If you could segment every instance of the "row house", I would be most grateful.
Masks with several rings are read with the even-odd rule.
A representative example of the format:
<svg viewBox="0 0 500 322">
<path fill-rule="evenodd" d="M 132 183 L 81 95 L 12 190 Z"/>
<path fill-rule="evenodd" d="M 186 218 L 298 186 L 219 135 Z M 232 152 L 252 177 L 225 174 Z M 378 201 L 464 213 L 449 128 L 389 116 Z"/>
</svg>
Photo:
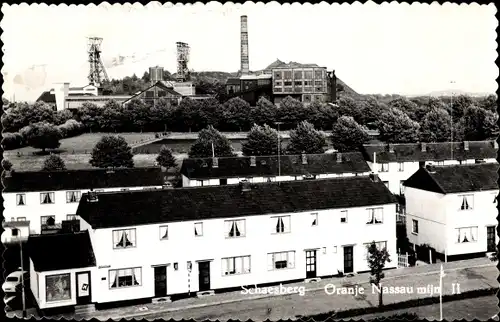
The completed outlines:
<svg viewBox="0 0 500 322">
<path fill-rule="evenodd" d="M 76 219 L 76 212 L 81 196 L 91 190 L 98 191 L 113 191 L 161 188 L 164 181 L 160 167 L 146 168 L 120 169 L 109 170 L 105 169 L 94 169 L 49 171 L 9 172 L 3 177 L 4 190 L 2 195 L 4 200 L 4 232 L 2 236 L 2 242 L 10 242 L 13 237 L 25 238 L 29 234 L 38 234 L 60 229 L 63 224 L 68 223 Z"/>
<path fill-rule="evenodd" d="M 379 246 L 387 249 L 393 259 L 396 255 L 395 224 L 395 198 L 375 175 L 342 178 L 255 184 L 244 182 L 239 185 L 216 186 L 128 192 L 90 193 L 81 199 L 77 212 L 80 223 L 80 232 L 71 234 L 34 236 L 28 240 L 31 257 L 31 288 L 40 309 L 91 303 L 98 304 L 144 299 L 163 300 L 173 295 L 202 293 L 239 288 L 250 285 L 269 285 L 277 283 L 368 271 L 368 245 L 375 241 Z M 386 267 L 395 268 L 397 261 L 392 260 Z M 79 250 L 78 256 L 70 254 L 74 248 Z M 49 243 L 55 247 L 42 246 Z M 51 240 L 46 243 L 42 239 Z"/>
<path fill-rule="evenodd" d="M 316 154 L 291 155 L 271 156 L 229 157 L 218 158 L 184 159 L 181 167 L 182 183 L 183 187 L 237 184 L 241 181 L 245 180 L 252 183 L 329 178 L 346 176 L 367 175 L 371 172 L 367 163 L 360 152 L 352 152 L 348 153 Z"/>
<path fill-rule="evenodd" d="M 419 143 L 397 144 L 375 144 L 363 145 L 362 152 L 370 168 L 379 175 L 380 178 L 394 194 L 404 196 L 404 182 L 420 168 L 424 167 L 429 164 L 438 165 L 468 164 L 485 163 L 497 163 L 496 159 L 497 155 L 498 145 L 496 141 L 468 141 L 464 142 Z"/>
<path fill-rule="evenodd" d="M 499 191 L 497 183 L 498 164 L 475 164 L 473 165 L 436 166 L 429 166 L 420 169 L 406 181 L 406 201 L 407 235 L 410 242 L 414 245 L 427 244 L 436 250 L 438 256 L 445 259 L 469 256 L 483 255 L 488 252 L 495 252 L 498 239 L 496 231 L 497 221 L 497 198 Z"/>
</svg>

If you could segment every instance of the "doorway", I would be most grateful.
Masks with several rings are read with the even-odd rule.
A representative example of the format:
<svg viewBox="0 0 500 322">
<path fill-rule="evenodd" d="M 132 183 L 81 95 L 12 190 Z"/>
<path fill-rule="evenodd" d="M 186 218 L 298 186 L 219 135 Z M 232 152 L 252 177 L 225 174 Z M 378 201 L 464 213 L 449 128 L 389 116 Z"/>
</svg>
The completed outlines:
<svg viewBox="0 0 500 322">
<path fill-rule="evenodd" d="M 158 298 L 167 296 L 167 266 L 165 265 L 163 266 L 158 266 L 154 267 L 155 294 L 155 298 Z"/>
<path fill-rule="evenodd" d="M 90 272 L 88 271 L 86 272 L 80 272 L 76 273 L 76 280 L 77 290 L 76 299 L 77 305 L 82 305 L 91 303 L 91 287 Z"/>
<path fill-rule="evenodd" d="M 343 247 L 344 263 L 344 272 L 345 274 L 354 272 L 353 271 L 353 246 L 345 246 Z"/>
<path fill-rule="evenodd" d="M 497 249 L 496 244 L 496 235 L 495 226 L 488 226 L 487 229 L 487 252 L 496 252 Z"/>
<path fill-rule="evenodd" d="M 206 291 L 210 290 L 210 262 L 206 261 L 204 262 L 198 262 L 199 278 L 199 291 Z"/>
<path fill-rule="evenodd" d="M 317 267 L 316 263 L 317 263 L 316 259 L 316 255 L 317 251 L 315 250 L 307 250 L 306 253 L 306 278 L 313 278 L 317 277 Z"/>
</svg>

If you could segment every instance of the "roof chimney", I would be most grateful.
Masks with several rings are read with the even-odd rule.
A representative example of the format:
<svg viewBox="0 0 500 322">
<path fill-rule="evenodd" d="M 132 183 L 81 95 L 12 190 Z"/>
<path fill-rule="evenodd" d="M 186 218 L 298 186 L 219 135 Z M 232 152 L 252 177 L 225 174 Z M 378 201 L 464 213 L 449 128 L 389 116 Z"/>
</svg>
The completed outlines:
<svg viewBox="0 0 500 322">
<path fill-rule="evenodd" d="M 88 196 L 87 198 L 88 202 L 95 203 L 93 202 L 98 202 L 98 196 L 96 192 L 94 191 L 90 191 L 88 192 Z"/>
<path fill-rule="evenodd" d="M 244 75 L 248 75 L 249 73 L 249 60 L 248 39 L 248 28 L 247 24 L 248 20 L 246 15 L 242 15 L 244 16 L 241 16 L 241 74 Z"/>
<path fill-rule="evenodd" d="M 240 182 L 241 191 L 243 192 L 246 192 L 251 191 L 251 186 L 249 181 L 247 180 L 243 180 L 241 181 Z"/>
<path fill-rule="evenodd" d="M 427 150 L 427 146 L 425 142 L 422 142 L 421 145 L 421 152 L 426 152 Z"/>
<path fill-rule="evenodd" d="M 426 165 L 426 170 L 431 173 L 435 173 L 435 170 L 433 165 L 429 164 Z"/>
<path fill-rule="evenodd" d="M 341 163 L 342 161 L 342 154 L 343 153 L 339 152 L 337 154 L 337 163 Z"/>
<path fill-rule="evenodd" d="M 464 141 L 464 150 L 467 151 L 469 150 L 469 141 Z"/>
<path fill-rule="evenodd" d="M 218 168 L 218 158 L 216 157 L 213 158 L 212 168 Z"/>
<path fill-rule="evenodd" d="M 302 164 L 304 164 L 304 165 L 308 163 L 307 159 L 307 155 L 304 153 L 301 155 L 302 159 Z"/>
<path fill-rule="evenodd" d="M 380 181 L 379 177 L 377 173 L 371 173 L 369 176 L 371 181 L 375 182 L 379 182 Z"/>
<path fill-rule="evenodd" d="M 251 156 L 250 159 L 250 165 L 251 167 L 255 167 L 256 165 L 256 158 L 255 156 Z"/>
<path fill-rule="evenodd" d="M 389 144 L 389 151 L 390 153 L 394 153 L 394 145 L 393 144 Z"/>
</svg>

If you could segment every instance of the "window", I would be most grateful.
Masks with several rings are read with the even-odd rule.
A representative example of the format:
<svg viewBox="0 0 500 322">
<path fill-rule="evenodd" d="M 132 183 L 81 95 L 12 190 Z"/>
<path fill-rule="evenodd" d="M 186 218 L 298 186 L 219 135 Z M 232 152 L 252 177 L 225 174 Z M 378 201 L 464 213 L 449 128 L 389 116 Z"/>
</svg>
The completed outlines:
<svg viewBox="0 0 500 322">
<path fill-rule="evenodd" d="M 436 162 L 437 166 L 444 166 L 444 161 L 438 161 Z"/>
<path fill-rule="evenodd" d="M 320 79 L 323 78 L 323 70 L 315 70 L 315 77 L 316 79 Z"/>
<path fill-rule="evenodd" d="M 303 84 L 302 81 L 294 81 L 294 86 L 302 87 Z"/>
<path fill-rule="evenodd" d="M 379 172 L 388 172 L 389 170 L 389 164 L 387 163 L 379 163 Z"/>
<path fill-rule="evenodd" d="M 368 219 L 367 224 L 376 224 L 383 223 L 383 208 L 371 208 L 369 209 L 368 210 Z"/>
<path fill-rule="evenodd" d="M 167 240 L 168 238 L 168 225 L 163 225 L 165 226 L 161 226 L 159 227 L 160 235 L 160 240 Z"/>
<path fill-rule="evenodd" d="M 275 92 L 282 92 L 282 88 L 276 88 L 275 86 L 274 91 Z"/>
<path fill-rule="evenodd" d="M 113 247 L 114 249 L 118 249 L 136 247 L 136 230 L 134 227 L 133 229 L 115 230 L 112 232 L 113 236 Z"/>
<path fill-rule="evenodd" d="M 405 188 L 404 183 L 405 185 L 405 180 L 401 180 L 400 183 L 400 195 L 404 195 Z"/>
<path fill-rule="evenodd" d="M 278 233 L 276 234 L 283 233 L 289 233 L 290 231 L 290 216 L 281 216 L 277 217 L 272 217 L 273 225 L 273 233 Z"/>
<path fill-rule="evenodd" d="M 71 283 L 70 274 L 59 274 L 57 275 L 52 275 L 46 276 L 45 286 L 46 290 L 46 301 L 51 302 L 69 300 L 71 299 Z"/>
<path fill-rule="evenodd" d="M 460 210 L 472 210 L 473 208 L 473 195 L 462 195 L 464 196 L 460 196 L 461 200 L 461 205 Z"/>
<path fill-rule="evenodd" d="M 493 203 L 497 203 L 498 202 L 497 198 L 498 200 L 498 193 L 494 193 L 492 194 L 494 199 L 493 198 Z"/>
<path fill-rule="evenodd" d="M 129 189 L 127 188 L 124 188 L 120 189 L 120 191 L 125 192 L 125 191 L 129 191 Z"/>
<path fill-rule="evenodd" d="M 238 257 L 223 258 L 221 259 L 222 269 L 222 275 L 228 275 L 245 274 L 250 273 L 250 256 L 242 256 Z"/>
<path fill-rule="evenodd" d="M 284 86 L 292 86 L 292 81 L 284 81 Z"/>
<path fill-rule="evenodd" d="M 69 214 L 66 216 L 66 220 L 74 220 L 78 219 L 75 217 L 77 216 L 73 214 Z"/>
<path fill-rule="evenodd" d="M 304 86 L 312 86 L 313 82 L 312 84 L 312 81 L 304 81 Z"/>
<path fill-rule="evenodd" d="M 244 219 L 240 219 L 242 220 L 231 220 L 225 221 L 225 230 L 226 238 L 246 237 L 246 223 Z"/>
<path fill-rule="evenodd" d="M 11 234 L 13 237 L 17 237 L 19 234 L 19 229 L 15 228 L 12 228 L 11 230 Z"/>
<path fill-rule="evenodd" d="M 418 233 L 418 221 L 414 219 L 412 221 L 412 233 L 417 235 Z"/>
<path fill-rule="evenodd" d="M 109 270 L 109 289 L 118 288 L 136 286 L 141 286 L 141 276 L 142 272 L 141 268 L 130 268 L 128 269 Z"/>
<path fill-rule="evenodd" d="M 26 217 L 17 217 L 17 221 L 26 221 Z"/>
<path fill-rule="evenodd" d="M 387 249 L 387 241 L 378 241 L 380 242 L 375 242 L 375 247 L 376 245 L 377 250 Z M 368 250 L 372 243 L 372 242 L 370 243 L 366 243 L 364 244 L 365 256 L 368 261 L 370 254 Z"/>
<path fill-rule="evenodd" d="M 404 162 L 399 162 L 398 165 L 398 170 L 399 172 L 403 172 L 404 170 Z"/>
<path fill-rule="evenodd" d="M 66 202 L 69 203 L 75 203 L 79 202 L 79 201 L 81 197 L 81 192 L 79 191 L 67 191 L 66 194 Z"/>
<path fill-rule="evenodd" d="M 311 213 L 311 218 L 312 216 L 311 221 L 312 221 L 311 225 L 314 226 L 318 226 L 318 213 Z"/>
<path fill-rule="evenodd" d="M 319 86 L 322 87 L 323 85 L 323 81 L 319 80 L 320 81 L 317 80 L 314 82 L 315 86 Z"/>
<path fill-rule="evenodd" d="M 457 243 L 476 242 L 477 240 L 477 236 L 478 229 L 477 225 L 476 227 L 474 227 L 456 228 L 456 233 Z"/>
<path fill-rule="evenodd" d="M 266 180 L 266 182 L 276 182 L 276 177 L 269 177 L 265 178 Z"/>
<path fill-rule="evenodd" d="M 204 236 L 203 235 L 203 223 L 199 222 L 194 224 L 194 233 L 196 237 Z"/>
<path fill-rule="evenodd" d="M 268 270 L 271 270 L 290 269 L 294 268 L 295 251 L 289 251 L 287 252 L 269 253 L 268 256 Z"/>
<path fill-rule="evenodd" d="M 347 223 L 347 217 L 348 213 L 347 210 L 344 210 L 340 212 L 341 216 L 340 214 L 340 222 L 343 223 Z"/>
<path fill-rule="evenodd" d="M 275 81 L 275 86 L 279 86 L 278 87 L 282 86 L 282 81 Z"/>
<path fill-rule="evenodd" d="M 55 224 L 55 216 L 41 216 L 41 226 L 54 226 Z"/>
<path fill-rule="evenodd" d="M 311 71 L 305 71 L 304 74 L 304 78 L 307 79 L 312 79 L 313 77 L 313 72 Z"/>
<path fill-rule="evenodd" d="M 284 79 L 292 79 L 292 71 L 284 71 Z"/>
<path fill-rule="evenodd" d="M 309 95 L 304 95 L 303 99 L 305 103 L 306 102 L 311 102 L 311 96 Z"/>
<path fill-rule="evenodd" d="M 294 71 L 294 79 L 301 79 L 303 78 L 303 74 L 302 71 Z"/>
<path fill-rule="evenodd" d="M 45 193 L 40 193 L 40 203 L 43 204 L 53 204 L 55 201 L 55 197 L 54 192 L 49 192 Z"/>
<path fill-rule="evenodd" d="M 279 79 L 283 78 L 282 77 L 282 76 L 281 72 L 275 72 L 274 77 L 274 78 Z"/>
<path fill-rule="evenodd" d="M 16 197 L 16 205 L 18 206 L 22 206 L 26 205 L 26 195 L 24 194 L 17 194 Z"/>
</svg>

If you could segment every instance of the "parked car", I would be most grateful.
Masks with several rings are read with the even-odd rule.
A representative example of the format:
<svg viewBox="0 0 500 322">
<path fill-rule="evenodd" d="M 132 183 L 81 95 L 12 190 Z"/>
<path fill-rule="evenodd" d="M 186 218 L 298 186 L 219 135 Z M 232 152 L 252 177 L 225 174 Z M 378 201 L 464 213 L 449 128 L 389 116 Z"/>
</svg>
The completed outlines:
<svg viewBox="0 0 500 322">
<path fill-rule="evenodd" d="M 29 279 L 28 272 L 24 271 L 21 271 L 20 269 L 11 273 L 6 277 L 5 281 L 2 286 L 2 289 L 4 293 L 12 293 L 21 292 L 21 287 L 22 281 L 21 276 L 24 276 L 25 286 L 29 283 Z"/>
</svg>

